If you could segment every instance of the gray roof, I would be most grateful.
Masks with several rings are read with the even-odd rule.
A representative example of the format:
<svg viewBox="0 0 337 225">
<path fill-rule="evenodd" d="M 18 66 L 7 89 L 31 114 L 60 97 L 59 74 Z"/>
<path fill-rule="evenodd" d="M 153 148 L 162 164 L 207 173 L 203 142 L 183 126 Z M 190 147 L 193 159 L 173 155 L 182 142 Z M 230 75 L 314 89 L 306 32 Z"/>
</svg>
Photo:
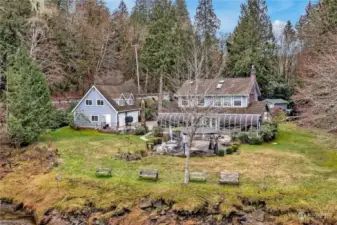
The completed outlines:
<svg viewBox="0 0 337 225">
<path fill-rule="evenodd" d="M 256 81 L 252 82 L 251 77 L 246 77 L 244 78 L 226 78 L 204 79 L 198 79 L 197 81 L 193 80 L 187 80 L 179 89 L 176 93 L 177 96 L 186 96 L 194 94 L 195 89 L 197 83 L 197 95 L 223 95 L 221 96 L 228 95 L 249 95 L 253 87 L 255 87 L 260 95 L 260 90 Z"/>
<path fill-rule="evenodd" d="M 265 99 L 264 102 L 275 104 L 288 104 L 289 102 L 283 99 Z"/>
</svg>

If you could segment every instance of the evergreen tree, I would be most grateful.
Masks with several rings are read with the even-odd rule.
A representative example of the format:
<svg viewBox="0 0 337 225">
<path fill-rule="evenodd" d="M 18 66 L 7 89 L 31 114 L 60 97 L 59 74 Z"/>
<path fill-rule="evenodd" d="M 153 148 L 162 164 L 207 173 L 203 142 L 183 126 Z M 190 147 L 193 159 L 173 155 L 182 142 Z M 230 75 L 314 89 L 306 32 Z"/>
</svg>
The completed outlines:
<svg viewBox="0 0 337 225">
<path fill-rule="evenodd" d="M 5 87 L 5 80 L 3 74 L 7 69 L 8 56 L 14 53 L 21 43 L 24 36 L 26 35 L 27 29 L 26 23 L 31 13 L 31 4 L 29 0 L 1 0 L 0 3 L 0 95 Z"/>
<path fill-rule="evenodd" d="M 121 0 L 120 5 L 119 3 L 118 10 L 119 14 L 123 16 L 123 17 L 127 17 L 128 16 L 128 12 L 126 4 L 125 5 L 124 0 Z"/>
<path fill-rule="evenodd" d="M 185 0 L 176 0 L 175 4 L 176 6 L 176 15 L 178 19 L 178 21 L 182 21 L 184 22 L 188 21 L 189 23 L 189 13 L 187 9 L 187 5 Z"/>
<path fill-rule="evenodd" d="M 170 1 L 164 0 L 158 0 L 155 4 L 151 17 L 152 19 L 150 24 L 148 37 L 146 38 L 145 42 L 141 56 L 141 61 L 147 65 L 147 68 L 150 74 L 154 76 L 152 80 L 157 81 L 159 77 L 159 92 L 162 93 L 163 89 L 163 83 L 168 80 L 168 76 L 171 75 L 174 70 L 176 63 L 177 58 L 176 57 L 177 48 L 176 41 L 176 30 L 174 29 L 176 22 L 174 13 L 174 9 Z M 160 100 L 159 105 L 159 111 L 161 108 Z M 153 91 L 158 89 L 154 88 Z"/>
<path fill-rule="evenodd" d="M 6 73 L 8 84 L 7 101 L 9 114 L 8 125 L 8 132 L 12 141 L 16 146 L 25 145 L 37 140 L 41 134 L 50 124 L 50 117 L 52 110 L 52 105 L 50 101 L 50 93 L 44 75 L 30 58 L 26 50 L 19 48 L 16 54 L 11 57 L 9 69 Z"/>
<path fill-rule="evenodd" d="M 233 33 L 227 42 L 228 56 L 228 64 L 231 74 L 235 77 L 242 77 L 249 76 L 251 65 L 255 65 L 256 70 L 257 80 L 264 95 L 268 90 L 268 84 L 270 80 L 274 79 L 276 62 L 276 50 L 275 39 L 272 30 L 272 24 L 267 13 L 267 5 L 265 0 L 248 0 L 247 3 L 243 3 L 241 6 L 241 13 L 238 24 Z"/>
<path fill-rule="evenodd" d="M 209 72 L 210 74 L 209 68 L 212 67 L 212 62 L 209 56 L 214 48 L 212 50 L 212 46 L 216 41 L 216 33 L 220 26 L 220 21 L 214 12 L 212 0 L 199 0 L 199 2 L 195 16 L 196 30 L 199 37 L 202 42 L 203 52 L 205 64 L 204 62 L 204 72 L 206 77 L 209 77 Z"/>
<path fill-rule="evenodd" d="M 195 15 L 196 27 L 198 32 L 202 40 L 206 41 L 211 41 L 215 39 L 216 39 L 216 33 L 217 31 L 220 27 L 220 20 L 219 20 L 214 12 L 212 1 L 213 0 L 199 0 L 199 3 L 197 8 L 196 17 Z"/>
<path fill-rule="evenodd" d="M 132 10 L 131 17 L 132 21 L 135 23 L 142 24 L 146 24 L 148 23 L 150 19 L 150 15 L 153 5 L 153 1 L 151 0 L 136 0 L 135 5 Z"/>
</svg>

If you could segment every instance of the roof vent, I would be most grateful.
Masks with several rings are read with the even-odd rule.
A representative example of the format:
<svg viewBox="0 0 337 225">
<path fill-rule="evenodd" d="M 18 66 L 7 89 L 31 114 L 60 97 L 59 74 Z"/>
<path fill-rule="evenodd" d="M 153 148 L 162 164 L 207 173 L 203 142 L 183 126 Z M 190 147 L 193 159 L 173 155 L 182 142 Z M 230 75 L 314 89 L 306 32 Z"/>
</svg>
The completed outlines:
<svg viewBox="0 0 337 225">
<path fill-rule="evenodd" d="M 226 81 L 224 80 L 220 80 L 219 83 L 222 84 Z"/>
<path fill-rule="evenodd" d="M 190 84 L 193 84 L 194 82 L 195 81 L 190 81 Z"/>
<path fill-rule="evenodd" d="M 216 87 L 218 89 L 220 89 L 221 88 L 223 84 L 222 83 L 218 83 Z"/>
</svg>

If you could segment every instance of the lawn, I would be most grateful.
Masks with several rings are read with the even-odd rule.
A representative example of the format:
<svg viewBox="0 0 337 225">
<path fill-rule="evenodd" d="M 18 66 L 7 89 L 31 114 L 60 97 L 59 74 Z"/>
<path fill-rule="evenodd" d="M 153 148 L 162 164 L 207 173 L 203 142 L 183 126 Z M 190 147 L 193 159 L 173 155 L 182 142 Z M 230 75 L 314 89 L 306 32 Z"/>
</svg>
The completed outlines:
<svg viewBox="0 0 337 225">
<path fill-rule="evenodd" d="M 245 145 L 241 147 L 239 156 L 235 154 L 222 157 L 192 158 L 190 164 L 191 170 L 206 170 L 208 174 L 207 183 L 191 183 L 187 185 L 183 184 L 185 158 L 160 155 L 148 156 L 139 161 L 129 162 L 115 159 L 114 155 L 120 151 L 137 151 L 145 149 L 145 143 L 137 136 L 103 134 L 95 131 L 75 131 L 68 128 L 62 128 L 43 137 L 39 145 L 43 146 L 51 143 L 60 150 L 62 163 L 49 173 L 43 174 L 33 173 L 32 164 L 28 161 L 16 167 L 15 172 L 8 175 L 0 182 L 0 197 L 13 198 L 17 201 L 32 205 L 37 211 L 37 215 L 41 216 L 49 208 L 54 207 L 61 211 L 71 211 L 80 209 L 90 204 L 99 209 L 105 210 L 117 205 L 117 210 L 125 207 L 131 209 L 139 205 L 139 200 L 145 197 L 156 199 L 160 198 L 174 202 L 174 209 L 191 213 L 196 212 L 207 205 L 217 204 L 221 198 L 226 200 L 221 201 L 220 208 L 223 214 L 227 215 L 238 207 L 247 207 L 242 204 L 242 198 L 247 198 L 252 202 L 262 200 L 267 201 L 267 209 L 272 212 L 291 212 L 303 210 L 313 212 L 317 215 L 337 219 L 337 151 L 329 147 L 328 143 L 319 142 L 325 134 L 317 131 L 310 131 L 297 127 L 292 124 L 281 124 L 277 140 L 273 143 L 256 146 Z M 218 185 L 219 171 L 236 171 L 241 173 L 241 184 L 237 186 Z M 158 168 L 160 179 L 156 182 L 137 179 L 140 168 Z M 112 178 L 95 178 L 95 169 L 102 166 L 112 168 Z M 56 174 L 62 176 L 58 188 L 55 179 Z"/>
</svg>

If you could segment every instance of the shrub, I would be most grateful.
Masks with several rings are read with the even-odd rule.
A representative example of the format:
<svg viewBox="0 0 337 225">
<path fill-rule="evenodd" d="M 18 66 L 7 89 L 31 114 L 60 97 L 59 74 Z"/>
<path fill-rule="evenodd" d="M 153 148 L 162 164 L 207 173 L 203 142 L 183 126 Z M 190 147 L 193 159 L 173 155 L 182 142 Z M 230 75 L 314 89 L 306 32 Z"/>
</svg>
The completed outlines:
<svg viewBox="0 0 337 225">
<path fill-rule="evenodd" d="M 164 142 L 168 142 L 170 139 L 170 135 L 168 134 L 163 134 L 163 140 Z"/>
<path fill-rule="evenodd" d="M 256 135 L 250 135 L 249 138 L 248 144 L 253 145 L 260 145 L 264 142 L 263 141 L 262 137 L 255 134 Z"/>
<path fill-rule="evenodd" d="M 249 139 L 248 134 L 246 133 L 239 133 L 237 137 L 237 140 L 241 142 L 239 143 L 248 143 Z"/>
<path fill-rule="evenodd" d="M 262 127 L 261 134 L 262 137 L 264 142 L 269 142 L 275 139 L 277 135 L 278 131 L 278 125 L 275 123 L 271 123 L 265 122 Z"/>
<path fill-rule="evenodd" d="M 225 154 L 225 150 L 223 149 L 219 149 L 218 152 L 218 156 L 224 156 Z"/>
<path fill-rule="evenodd" d="M 142 135 L 146 134 L 146 129 L 143 127 L 141 126 L 139 126 L 135 128 L 134 133 L 136 135 Z"/>
<path fill-rule="evenodd" d="M 154 127 L 153 130 L 153 135 L 156 137 L 163 137 L 163 129 L 160 127 Z"/>
<path fill-rule="evenodd" d="M 54 130 L 65 126 L 71 125 L 72 122 L 73 124 L 73 117 L 72 113 L 66 113 L 68 112 L 62 109 L 54 109 L 54 110 L 52 113 L 51 124 L 50 128 Z"/>
<path fill-rule="evenodd" d="M 141 151 L 140 149 L 140 154 L 142 157 L 146 157 L 148 154 L 146 150 L 142 149 Z"/>
<path fill-rule="evenodd" d="M 226 150 L 226 154 L 232 154 L 233 152 L 233 151 L 232 147 L 228 147 Z"/>
<path fill-rule="evenodd" d="M 231 147 L 235 153 L 239 148 L 240 146 L 240 143 L 238 142 L 233 142 Z"/>
</svg>

